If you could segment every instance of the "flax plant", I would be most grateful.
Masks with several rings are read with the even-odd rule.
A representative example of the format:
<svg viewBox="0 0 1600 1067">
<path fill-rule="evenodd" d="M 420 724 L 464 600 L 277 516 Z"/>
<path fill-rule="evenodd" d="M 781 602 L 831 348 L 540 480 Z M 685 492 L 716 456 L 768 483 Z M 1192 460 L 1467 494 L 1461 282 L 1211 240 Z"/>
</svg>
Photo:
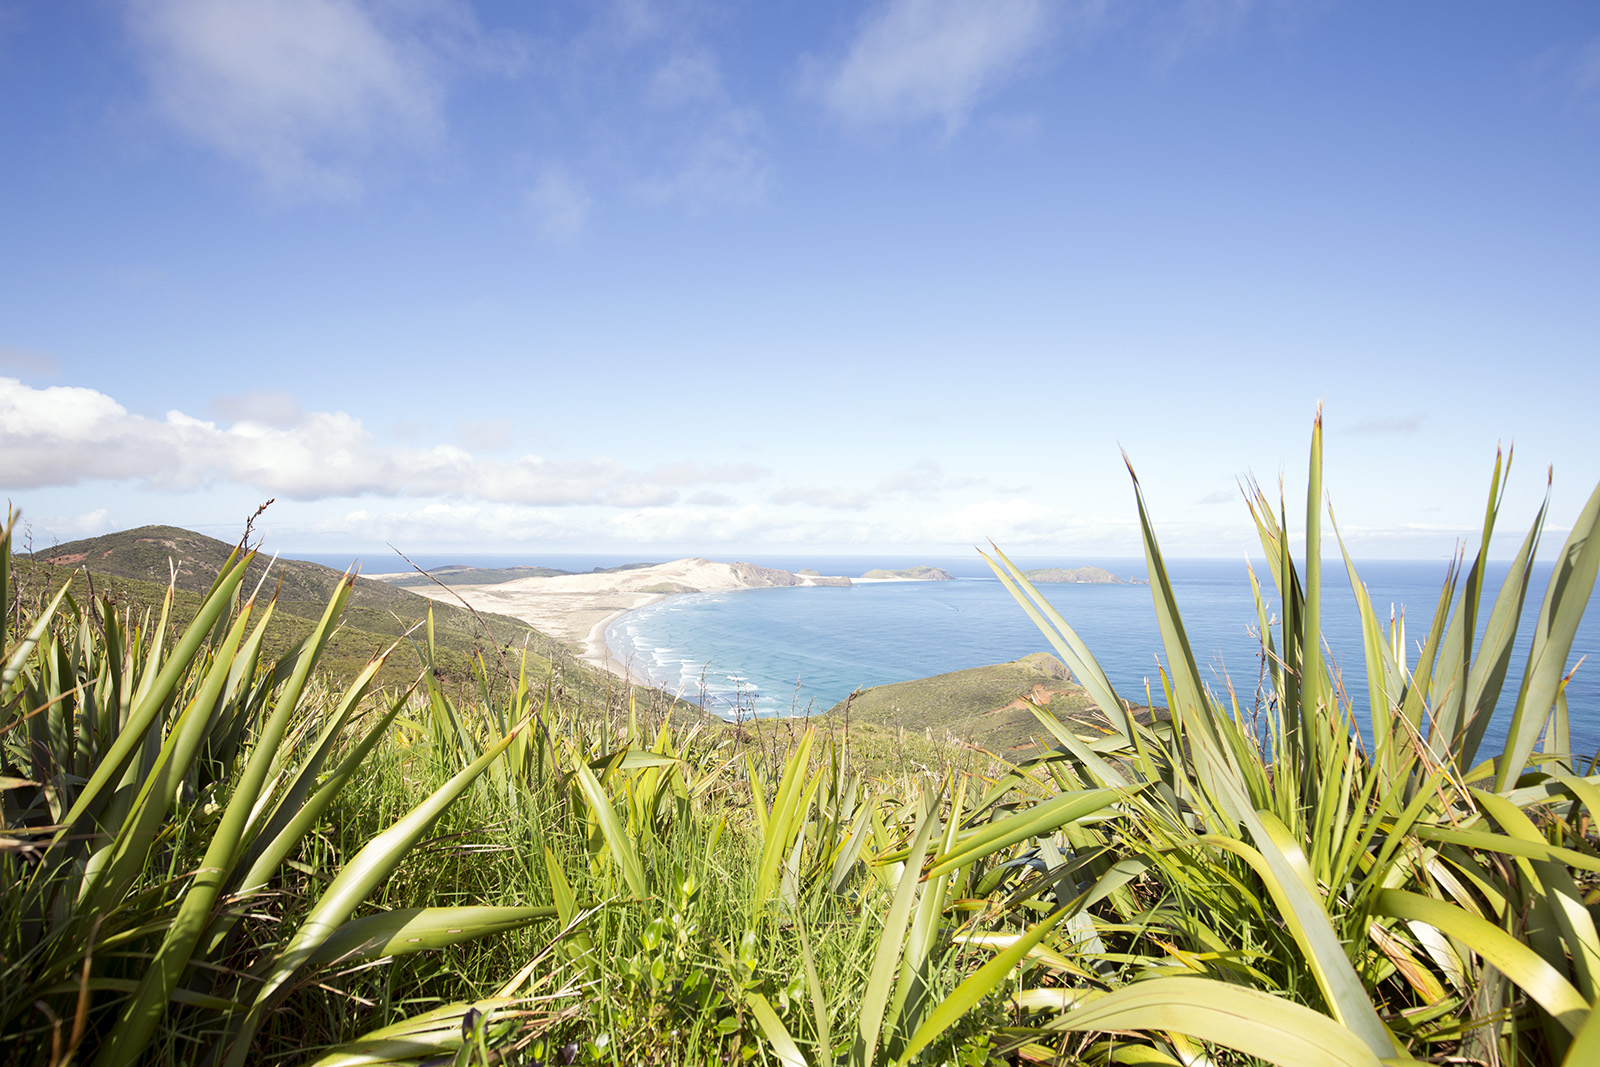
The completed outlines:
<svg viewBox="0 0 1600 1067">
<path fill-rule="evenodd" d="M 1253 574 L 1267 683 L 1253 711 L 1206 685 L 1191 650 L 1142 492 L 1134 479 L 1155 608 L 1167 656 L 1160 689 L 1171 722 L 1138 722 L 1074 631 L 1004 555 L 997 551 L 992 566 L 1098 703 L 1110 728 L 1102 736 L 1080 735 L 1036 711 L 1060 747 L 1022 772 L 1118 790 L 1130 817 L 1110 825 L 1102 846 L 1131 871 L 1140 911 L 1102 906 L 1092 922 L 1120 965 L 1116 980 L 1077 981 L 1020 995 L 1014 1003 L 1034 1014 L 1029 1044 L 1100 1061 L 1128 1043 L 1113 1032 L 1136 1031 L 1148 1062 L 1185 1062 L 1198 1040 L 1276 1063 L 1370 1064 L 1450 1057 L 1485 1063 L 1590 1063 L 1600 1050 L 1594 877 L 1600 866 L 1593 829 L 1600 779 L 1571 755 L 1563 688 L 1569 652 L 1600 562 L 1600 488 L 1590 498 L 1561 549 L 1535 624 L 1533 645 L 1499 753 L 1481 757 L 1508 670 L 1545 512 L 1542 506 L 1486 618 L 1482 614 L 1489 545 L 1510 462 L 1495 464 L 1481 542 L 1464 578 L 1453 568 L 1417 654 L 1408 649 L 1400 619 L 1384 628 L 1347 553 L 1346 568 L 1361 614 L 1371 705 L 1370 749 L 1329 661 L 1321 634 L 1321 413 L 1312 435 L 1303 571 L 1291 555 L 1285 518 L 1254 485 L 1246 492 L 1280 605 L 1275 619 Z"/>
<path fill-rule="evenodd" d="M 0 580 L 6 581 L 0 702 L 4 800 L 0 1039 L 12 1061 L 120 1067 L 157 1057 L 230 1064 L 251 1062 L 253 1035 L 288 993 L 334 961 L 347 965 L 457 943 L 555 916 L 551 907 L 427 907 L 355 915 L 439 816 L 527 732 L 526 718 L 489 743 L 456 775 L 333 870 L 312 872 L 327 883 L 302 911 L 283 908 L 305 880 L 295 856 L 406 704 L 406 693 L 368 714 L 362 700 L 388 652 L 374 658 L 343 693 L 314 698 L 313 670 L 355 581 L 347 574 L 312 632 L 276 662 L 263 662 L 260 647 L 273 613 L 272 599 L 240 588 L 253 554 L 240 547 L 222 570 L 189 626 L 168 643 L 171 588 L 158 618 L 121 613 L 108 600 L 78 606 L 63 588 L 30 620 L 8 594 L 13 514 L 0 537 Z M 417 1056 L 437 1050 L 412 1042 Z"/>
</svg>

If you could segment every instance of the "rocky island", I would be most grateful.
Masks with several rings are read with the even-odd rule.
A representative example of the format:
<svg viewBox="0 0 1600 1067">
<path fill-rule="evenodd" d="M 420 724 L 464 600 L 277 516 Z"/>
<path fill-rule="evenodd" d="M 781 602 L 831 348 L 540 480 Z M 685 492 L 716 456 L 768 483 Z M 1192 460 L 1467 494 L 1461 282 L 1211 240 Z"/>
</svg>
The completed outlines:
<svg viewBox="0 0 1600 1067">
<path fill-rule="evenodd" d="M 949 572 L 941 568 L 920 565 L 897 570 L 891 570 L 879 568 L 872 569 L 861 575 L 861 580 L 872 581 L 933 580 L 938 581 L 954 581 L 954 576 Z"/>
<path fill-rule="evenodd" d="M 1101 567 L 1094 566 L 1075 568 L 1063 568 L 1055 567 L 1030 570 L 1023 572 L 1030 582 L 1037 583 L 1124 584 L 1124 580 Z"/>
</svg>

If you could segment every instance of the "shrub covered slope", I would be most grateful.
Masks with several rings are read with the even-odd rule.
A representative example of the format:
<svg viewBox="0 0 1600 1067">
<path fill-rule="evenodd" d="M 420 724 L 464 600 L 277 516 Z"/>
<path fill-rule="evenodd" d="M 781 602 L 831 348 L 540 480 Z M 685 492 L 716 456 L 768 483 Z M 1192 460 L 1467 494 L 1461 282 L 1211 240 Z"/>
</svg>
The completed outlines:
<svg viewBox="0 0 1600 1067">
<path fill-rule="evenodd" d="M 1559 550 L 1543 599 L 1527 587 L 1542 511 L 1501 589 L 1484 588 L 1484 563 L 1506 473 L 1496 461 L 1483 540 L 1449 579 L 1430 627 L 1408 637 L 1373 614 L 1347 564 L 1365 622 L 1371 744 L 1322 657 L 1320 424 L 1312 437 L 1305 566 L 1290 557 L 1285 509 L 1255 492 L 1250 503 L 1270 570 L 1257 587 L 1268 682 L 1257 694 L 1215 694 L 1195 666 L 1142 496 L 1138 500 L 1153 596 L 1167 652 L 1162 692 L 1171 718 L 1134 715 L 1068 625 L 1001 554 L 992 562 L 1051 641 L 1098 715 L 1029 710 L 1052 744 L 1002 760 L 903 761 L 864 774 L 847 735 L 794 724 L 753 734 L 671 716 L 666 705 L 588 707 L 484 656 L 468 694 L 439 685 L 437 632 L 367 663 L 348 684 L 331 685 L 318 666 L 352 591 L 341 579 L 307 632 L 268 654 L 277 611 L 267 584 L 253 597 L 248 552 L 227 560 L 182 627 L 59 587 L 46 598 L 8 596 L 0 635 L 4 814 L 0 838 L 0 1059 L 13 1063 L 765 1063 L 1373 1064 L 1414 1062 L 1580 1064 L 1600 1062 L 1599 776 L 1568 752 L 1563 678 L 1600 559 L 1598 489 Z M 1502 692 L 1518 621 L 1536 628 L 1519 691 Z M 379 670 L 407 654 L 422 664 L 405 685 L 378 687 Z M 14 591 L 8 528 L 0 547 L 0 586 Z M 1504 742 L 1486 732 L 1496 706 L 1513 710 Z"/>
</svg>

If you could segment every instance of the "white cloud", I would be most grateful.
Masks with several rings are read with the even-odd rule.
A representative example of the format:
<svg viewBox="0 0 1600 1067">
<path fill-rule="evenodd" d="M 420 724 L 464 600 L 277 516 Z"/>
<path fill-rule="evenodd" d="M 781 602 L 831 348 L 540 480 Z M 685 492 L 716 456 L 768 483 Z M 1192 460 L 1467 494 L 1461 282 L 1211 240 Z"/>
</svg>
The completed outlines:
<svg viewBox="0 0 1600 1067">
<path fill-rule="evenodd" d="M 586 224 L 593 202 L 585 188 L 562 167 L 551 166 L 544 169 L 533 186 L 525 191 L 524 201 L 544 237 L 556 240 L 570 239 L 578 235 Z"/>
<path fill-rule="evenodd" d="M 396 144 L 410 148 L 430 145 L 441 131 L 446 76 L 464 61 L 504 67 L 515 63 L 479 32 L 470 7 L 458 0 L 369 3 L 348 0 L 130 0 L 130 21 L 156 109 L 189 138 L 254 171 L 272 191 L 290 195 L 343 200 L 360 193 L 359 162 L 377 147 Z"/>
<path fill-rule="evenodd" d="M 695 215 L 730 206 L 742 208 L 764 204 L 772 178 L 768 128 L 759 108 L 728 86 L 718 43 L 727 16 L 698 0 L 612 0 L 589 5 L 590 20 L 575 32 L 543 38 L 537 74 L 562 102 L 562 120 L 573 136 L 573 157 L 581 160 L 592 185 L 608 181 L 645 203 L 683 208 Z"/>
<path fill-rule="evenodd" d="M 858 510 L 866 507 L 870 498 L 862 491 L 846 491 L 818 485 L 804 485 L 781 490 L 770 497 L 772 503 L 781 505 L 800 504 L 842 510 Z"/>
<path fill-rule="evenodd" d="M 698 546 L 776 544 L 860 544 L 893 539 L 891 529 L 880 523 L 815 516 L 796 517 L 791 511 L 777 512 L 761 504 L 748 504 L 736 507 L 692 506 L 641 509 L 619 513 L 609 518 L 597 535 L 602 540 L 620 543 Z"/>
<path fill-rule="evenodd" d="M 629 482 L 612 487 L 604 496 L 604 502 L 609 505 L 627 508 L 658 507 L 674 503 L 678 497 L 677 491 L 643 482 Z"/>
<path fill-rule="evenodd" d="M 1008 500 L 984 500 L 933 516 L 924 521 L 922 532 L 926 540 L 936 543 L 959 543 L 984 544 L 991 539 L 1003 547 L 1038 544 L 1078 544 L 1099 545 L 1108 539 L 1121 540 L 1132 524 L 1089 520 L 1061 509 L 1035 504 L 1021 497 Z"/>
<path fill-rule="evenodd" d="M 683 485 L 713 483 L 737 483 L 753 481 L 770 473 L 767 468 L 751 463 L 737 463 L 706 465 L 687 462 L 659 465 L 648 472 L 648 478 L 654 482 L 672 485 Z"/>
<path fill-rule="evenodd" d="M 949 134 L 961 128 L 981 98 L 1022 74 L 1052 34 L 1054 8 L 1043 0 L 886 0 L 867 17 L 842 55 L 809 64 L 806 77 L 809 87 L 837 117 L 853 126 L 938 120 Z"/>
<path fill-rule="evenodd" d="M 456 431 L 456 441 L 468 449 L 484 451 L 498 451 L 509 447 L 514 439 L 513 425 L 509 419 L 485 417 L 466 421 L 460 424 Z"/>
<path fill-rule="evenodd" d="M 97 536 L 111 532 L 118 527 L 111 520 L 110 510 L 102 507 L 80 514 L 68 516 L 47 516 L 39 520 L 39 526 L 50 533 L 58 541 L 68 541 Z"/>
<path fill-rule="evenodd" d="M 295 536 L 344 545 L 382 542 L 402 546 L 477 546 L 523 542 L 558 543 L 569 541 L 583 527 L 547 511 L 514 505 L 440 502 L 435 501 L 397 509 L 361 508 L 312 521 L 296 532 Z M 366 569 L 396 569 L 370 559 Z"/>
<path fill-rule="evenodd" d="M 456 446 L 396 447 L 378 442 L 354 416 L 341 412 L 308 412 L 288 427 L 242 418 L 226 428 L 173 410 L 160 420 L 130 413 L 109 396 L 84 387 L 31 388 L 12 378 L 0 378 L 0 452 L 7 460 L 0 472 L 0 486 L 17 489 L 75 485 L 94 480 L 129 480 L 153 490 L 183 491 L 228 484 L 248 486 L 287 499 L 310 500 L 368 495 L 463 498 L 540 505 L 602 504 L 625 507 L 660 505 L 676 499 L 677 489 L 630 471 L 606 457 L 556 463 L 530 453 L 511 460 L 483 460 Z"/>
<path fill-rule="evenodd" d="M 975 479 L 967 478 L 953 479 L 946 476 L 942 466 L 932 459 L 925 458 L 912 465 L 896 470 L 879 483 L 878 489 L 879 493 L 897 493 L 920 497 L 928 497 L 941 492 L 969 487 L 978 484 Z"/>
</svg>

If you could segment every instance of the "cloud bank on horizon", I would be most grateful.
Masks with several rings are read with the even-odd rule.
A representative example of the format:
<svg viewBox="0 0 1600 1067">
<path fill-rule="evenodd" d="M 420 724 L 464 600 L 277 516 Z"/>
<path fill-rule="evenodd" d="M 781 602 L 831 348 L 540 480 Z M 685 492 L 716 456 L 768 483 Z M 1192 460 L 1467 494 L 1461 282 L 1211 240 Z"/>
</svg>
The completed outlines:
<svg viewBox="0 0 1600 1067">
<path fill-rule="evenodd" d="M 840 523 L 794 518 L 788 504 L 861 513 L 950 483 L 931 459 L 887 474 L 870 493 L 810 485 L 768 490 L 764 501 L 748 503 L 701 487 L 770 482 L 772 472 L 751 463 L 668 463 L 631 471 L 607 457 L 556 463 L 530 453 L 505 460 L 483 457 L 450 443 L 424 448 L 384 445 L 347 412 L 304 412 L 280 390 L 220 399 L 215 406 L 234 417 L 228 426 L 173 410 L 158 419 L 132 413 L 105 394 L 83 387 L 32 388 L 13 378 L 0 378 L 0 453 L 8 458 L 7 485 L 17 489 L 73 488 L 97 482 L 125 481 L 155 493 L 208 493 L 224 487 L 289 501 L 344 507 L 305 523 L 300 536 L 403 542 L 480 545 L 534 542 L 688 544 L 698 540 L 721 543 L 776 536 L 782 543 L 839 543 Z M 894 529 L 890 518 L 854 519 L 848 532 L 857 544 L 894 543 L 929 537 L 939 543 L 979 540 L 983 530 L 1000 529 L 1022 543 L 1058 533 L 1072 518 L 1018 501 L 1009 506 L 991 502 L 975 516 L 939 515 L 914 530 Z M 58 519 L 50 534 L 86 536 L 115 528 L 107 508 Z M 407 501 L 408 509 L 357 504 L 360 498 Z M 578 511 L 578 519 L 566 519 L 557 509 Z"/>
<path fill-rule="evenodd" d="M 1496 441 L 1517 442 L 1512 509 L 1532 515 L 1544 482 L 1522 466 L 1556 465 L 1555 525 L 1572 515 L 1600 474 L 1587 426 L 1599 344 L 1600 12 L 1577 0 L 1526 11 L 1192 0 L 1156 7 L 1105 0 L 876 0 L 846 11 L 665 0 L 555 3 L 528 10 L 460 0 L 125 0 L 92 8 L 0 6 L 0 131 L 18 164 L 0 173 L 0 212 L 13 252 L 0 267 L 0 486 L 53 538 L 168 520 L 228 530 L 270 495 L 269 533 L 291 547 L 699 547 L 949 551 L 986 540 L 1071 555 L 1139 551 L 1121 448 L 1134 457 L 1170 552 L 1233 555 L 1252 544 L 1236 482 L 1285 473 L 1293 496 L 1316 401 L 1329 404 L 1329 487 L 1348 540 L 1369 555 L 1442 555 L 1476 527 Z"/>
</svg>

